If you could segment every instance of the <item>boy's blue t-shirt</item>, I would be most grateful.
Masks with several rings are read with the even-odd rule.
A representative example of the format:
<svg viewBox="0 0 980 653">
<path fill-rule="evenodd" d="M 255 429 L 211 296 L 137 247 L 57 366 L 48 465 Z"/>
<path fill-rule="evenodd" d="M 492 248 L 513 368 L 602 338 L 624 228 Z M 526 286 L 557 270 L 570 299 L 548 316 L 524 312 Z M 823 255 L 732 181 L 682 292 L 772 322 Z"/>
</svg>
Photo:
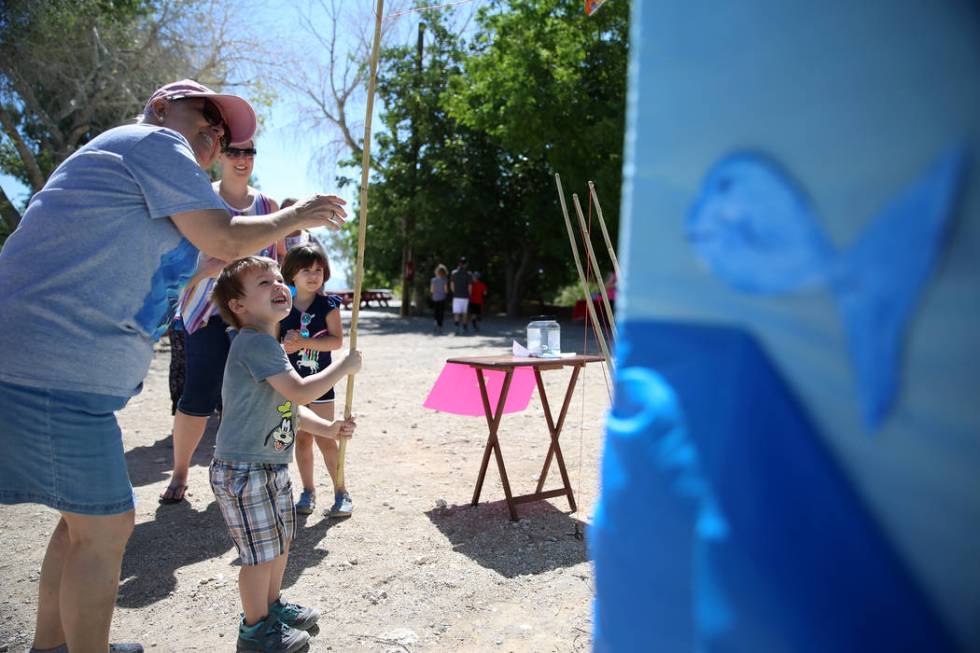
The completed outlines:
<svg viewBox="0 0 980 653">
<path fill-rule="evenodd" d="M 137 123 L 119 127 L 99 135 L 62 163 L 31 201 L 18 229 L 6 240 L 0 258 L 0 380 L 16 384 L 121 396 L 137 394 L 150 365 L 153 344 L 167 328 L 179 290 L 196 270 L 198 250 L 180 234 L 168 216 L 181 212 L 225 208 L 205 172 L 201 169 L 187 140 L 175 130 Z"/>
<path fill-rule="evenodd" d="M 222 388 L 222 420 L 216 436 L 215 459 L 232 462 L 276 464 L 288 464 L 292 458 L 292 448 L 299 425 L 297 405 L 287 400 L 268 383 L 265 379 L 293 369 L 284 351 L 273 336 L 249 328 L 242 328 L 232 341 L 225 367 Z"/>
</svg>

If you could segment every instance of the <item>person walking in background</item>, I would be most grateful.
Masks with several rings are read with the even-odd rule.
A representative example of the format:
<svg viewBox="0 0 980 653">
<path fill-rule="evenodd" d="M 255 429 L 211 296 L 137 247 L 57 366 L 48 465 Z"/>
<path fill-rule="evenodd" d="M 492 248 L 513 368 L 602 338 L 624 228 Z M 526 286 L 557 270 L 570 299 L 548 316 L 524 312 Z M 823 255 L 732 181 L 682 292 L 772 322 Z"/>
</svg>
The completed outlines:
<svg viewBox="0 0 980 653">
<path fill-rule="evenodd" d="M 483 308 L 485 301 L 485 297 L 488 291 L 487 285 L 481 280 L 481 276 L 479 272 L 473 272 L 470 288 L 468 310 L 469 318 L 475 332 L 479 332 L 480 322 L 482 318 Z"/>
<path fill-rule="evenodd" d="M 174 416 L 173 435 L 174 466 L 170 482 L 158 500 L 163 504 L 175 504 L 184 500 L 191 459 L 205 432 L 208 418 L 219 405 L 223 373 L 230 345 L 226 324 L 209 298 L 215 278 L 224 266 L 224 261 L 203 257 L 197 272 L 181 295 L 178 311 L 185 333 L 185 366 L 183 390 Z M 220 157 L 221 179 L 212 185 L 230 214 L 240 216 L 260 216 L 280 210 L 276 202 L 249 185 L 257 151 L 252 140 L 227 146 Z M 273 241 L 258 253 L 275 260 L 280 246 Z"/>
<path fill-rule="evenodd" d="M 452 302 L 452 309 L 456 335 L 461 333 L 461 326 L 463 332 L 468 331 L 468 308 L 470 288 L 472 278 L 467 269 L 467 257 L 460 257 L 457 267 L 452 272 L 450 276 L 450 289 L 453 297 Z"/>
<path fill-rule="evenodd" d="M 435 269 L 435 275 L 430 282 L 430 293 L 432 304 L 435 323 L 435 333 L 439 334 L 443 334 L 443 326 L 449 281 L 447 267 L 440 263 Z"/>
<path fill-rule="evenodd" d="M 17 229 L 8 237 L 0 254 L 0 331 L 17 337 L 0 338 L 0 412 L 5 422 L 0 434 L 0 504 L 41 503 L 61 513 L 41 563 L 33 651 L 106 652 L 125 548 L 135 524 L 134 498 L 116 413 L 141 389 L 153 357 L 153 347 L 172 320 L 172 299 L 196 270 L 199 250 L 216 259 L 233 260 L 302 227 L 328 226 L 336 230 L 344 223 L 343 199 L 320 194 L 271 216 L 244 221 L 229 214 L 205 172 L 228 142 L 250 140 L 256 126 L 255 113 L 243 98 L 217 93 L 190 79 L 161 86 L 146 102 L 138 124 L 121 125 L 95 137 L 60 164 L 40 192 L 33 197 Z M 113 650 L 144 651 L 135 644 Z M 38 352 L 44 352 L 44 364 L 38 364 Z"/>
<path fill-rule="evenodd" d="M 295 289 L 292 310 L 279 324 L 279 335 L 286 353 L 294 369 L 303 377 L 312 376 L 332 363 L 331 352 L 340 349 L 345 341 L 340 313 L 341 301 L 339 297 L 322 293 L 323 284 L 330 279 L 330 269 L 326 255 L 320 248 L 311 244 L 293 246 L 288 252 L 282 266 L 282 273 L 285 283 Z M 316 501 L 313 446 L 314 436 L 301 429 L 296 436 L 295 458 L 303 485 L 302 493 L 296 504 L 297 513 L 307 515 L 314 513 Z M 345 486 L 338 484 L 339 449 L 336 440 L 316 438 L 316 443 L 322 455 L 334 487 L 334 503 L 324 512 L 325 516 L 337 518 L 351 517 L 353 507 L 352 500 Z M 335 390 L 331 388 L 308 406 L 321 417 L 332 422 L 335 412 Z"/>
</svg>

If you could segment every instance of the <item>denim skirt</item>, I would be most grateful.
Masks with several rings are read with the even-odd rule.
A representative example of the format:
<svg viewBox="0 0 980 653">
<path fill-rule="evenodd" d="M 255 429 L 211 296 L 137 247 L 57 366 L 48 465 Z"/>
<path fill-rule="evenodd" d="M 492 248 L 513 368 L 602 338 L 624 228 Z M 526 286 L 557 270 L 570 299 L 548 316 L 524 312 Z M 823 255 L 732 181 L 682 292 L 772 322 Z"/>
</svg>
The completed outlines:
<svg viewBox="0 0 980 653">
<path fill-rule="evenodd" d="M 125 458 L 121 432 L 114 413 L 126 405 L 128 397 L 21 386 L 0 381 L 0 504 L 39 503 L 59 511 L 96 515 L 118 514 L 132 510 L 135 504 Z"/>
</svg>

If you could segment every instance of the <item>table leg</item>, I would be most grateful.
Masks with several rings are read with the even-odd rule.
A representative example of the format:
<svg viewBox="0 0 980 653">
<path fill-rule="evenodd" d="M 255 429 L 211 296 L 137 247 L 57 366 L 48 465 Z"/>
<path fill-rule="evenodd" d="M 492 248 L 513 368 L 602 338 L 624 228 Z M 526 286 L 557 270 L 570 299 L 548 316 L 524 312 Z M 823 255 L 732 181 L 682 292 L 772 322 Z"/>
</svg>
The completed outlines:
<svg viewBox="0 0 980 653">
<path fill-rule="evenodd" d="M 554 423 L 540 371 L 535 367 L 535 377 L 551 438 L 551 442 L 538 483 L 536 490 L 537 494 L 542 491 L 550 466 L 552 455 L 556 458 L 571 510 L 575 511 L 577 509 L 559 443 L 559 436 L 564 424 L 580 371 L 582 366 L 575 365 L 573 369 L 557 424 Z"/>
<path fill-rule="evenodd" d="M 516 521 L 517 517 L 497 435 L 507 397 L 513 376 L 513 368 L 507 369 L 495 413 L 492 413 L 484 375 L 482 369 L 477 367 L 476 371 L 489 430 L 489 435 L 483 456 L 479 473 L 471 505 L 477 505 L 487 470 L 491 451 L 494 452 L 511 518 Z"/>
</svg>

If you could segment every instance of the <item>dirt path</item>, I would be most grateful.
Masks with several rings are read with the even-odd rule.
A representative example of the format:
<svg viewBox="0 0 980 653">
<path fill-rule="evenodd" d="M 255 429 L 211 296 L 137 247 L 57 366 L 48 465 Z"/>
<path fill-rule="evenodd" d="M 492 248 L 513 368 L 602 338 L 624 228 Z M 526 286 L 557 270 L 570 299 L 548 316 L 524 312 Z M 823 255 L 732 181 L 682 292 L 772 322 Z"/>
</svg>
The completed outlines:
<svg viewBox="0 0 980 653">
<path fill-rule="evenodd" d="M 523 340 L 521 325 L 493 319 L 481 335 L 433 337 L 429 319 L 395 320 L 389 311 L 364 311 L 359 339 L 366 366 L 357 379 L 355 406 L 360 428 L 348 451 L 347 477 L 356 508 L 353 519 L 338 523 L 315 514 L 306 519 L 293 546 L 283 586 L 286 598 L 321 609 L 321 630 L 310 651 L 577 651 L 590 649 L 592 570 L 576 526 L 591 515 L 596 497 L 602 418 L 609 402 L 600 367 L 588 366 L 573 400 L 561 442 L 580 511 L 571 516 L 564 498 L 520 506 L 521 521 L 510 522 L 496 468 L 492 461 L 479 507 L 469 505 L 486 437 L 485 419 L 441 414 L 421 406 L 447 356 L 506 353 L 514 336 Z M 208 485 L 207 469 L 214 443 L 212 422 L 191 468 L 189 503 L 160 507 L 156 500 L 168 477 L 172 458 L 167 372 L 170 352 L 163 346 L 155 358 L 144 389 L 120 415 L 131 476 L 138 497 L 136 529 L 128 545 L 113 628 L 114 639 L 143 642 L 148 651 L 233 651 L 238 617 L 237 557 Z M 5 554 L 0 563 L 0 652 L 27 650 L 32 634 L 40 562 L 58 514 L 40 505 L 0 506 L 0 540 Z M 527 412 L 504 416 L 501 431 L 502 447 L 514 493 L 532 492 L 549 441 L 541 406 L 536 393 Z M 569 371 L 544 373 L 548 394 L 556 413 Z M 564 349 L 582 351 L 582 326 L 563 325 Z M 321 504 L 333 492 L 321 459 L 315 468 Z M 561 482 L 553 465 L 546 489 Z"/>
</svg>

